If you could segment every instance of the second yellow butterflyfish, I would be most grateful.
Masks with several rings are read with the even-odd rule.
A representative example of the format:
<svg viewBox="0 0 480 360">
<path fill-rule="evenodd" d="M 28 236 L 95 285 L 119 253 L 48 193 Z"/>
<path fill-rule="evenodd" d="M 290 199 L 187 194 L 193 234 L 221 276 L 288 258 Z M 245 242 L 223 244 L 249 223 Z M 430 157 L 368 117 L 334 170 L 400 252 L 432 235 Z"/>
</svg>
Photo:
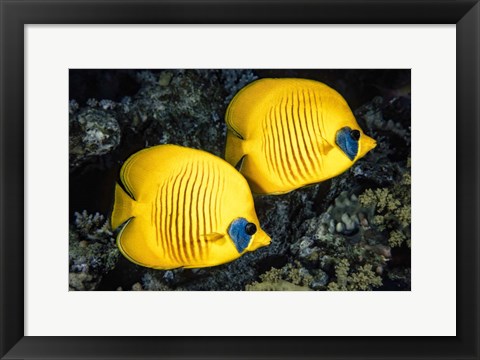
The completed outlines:
<svg viewBox="0 0 480 360">
<path fill-rule="evenodd" d="M 116 184 L 114 205 L 111 222 L 114 229 L 123 225 L 117 237 L 117 244 L 122 254 L 136 264 L 157 269 L 171 269 L 180 267 L 193 268 L 212 266 L 229 262 L 238 258 L 247 252 L 255 250 L 270 243 L 270 237 L 261 229 L 254 207 L 253 198 L 247 182 L 232 166 L 222 159 L 206 152 L 174 145 L 159 145 L 139 151 L 133 155 L 123 164 L 120 175 L 120 183 Z"/>
<path fill-rule="evenodd" d="M 261 194 L 282 194 L 307 185 L 320 182 L 341 174 L 376 146 L 375 140 L 365 134 L 359 126 L 345 99 L 337 91 L 322 83 L 314 80 L 290 78 L 277 79 L 265 78 L 253 82 L 239 91 L 229 104 L 226 114 L 227 136 L 225 159 L 238 168 L 248 181 L 253 192 Z"/>
</svg>

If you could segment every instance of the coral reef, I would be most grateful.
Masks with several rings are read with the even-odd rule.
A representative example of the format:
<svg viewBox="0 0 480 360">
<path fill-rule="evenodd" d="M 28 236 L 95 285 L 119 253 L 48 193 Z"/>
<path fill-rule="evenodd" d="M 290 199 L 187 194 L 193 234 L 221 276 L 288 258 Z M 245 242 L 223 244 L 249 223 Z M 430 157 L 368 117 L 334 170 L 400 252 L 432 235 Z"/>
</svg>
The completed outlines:
<svg viewBox="0 0 480 360">
<path fill-rule="evenodd" d="M 224 103 L 227 105 L 237 92 L 251 82 L 259 78 L 252 71 L 238 70 L 233 69 L 229 70 L 225 70 L 221 71 L 221 78 L 225 88 L 228 94 L 225 98 Z"/>
<path fill-rule="evenodd" d="M 368 219 L 369 209 L 362 206 L 354 194 L 349 196 L 343 191 L 326 211 L 303 222 L 296 235 L 297 241 L 293 241 L 289 248 L 291 256 L 299 262 L 305 271 L 309 271 L 314 278 L 308 286 L 316 290 L 365 290 L 374 288 L 382 285 L 381 278 L 376 275 L 382 273 L 391 255 L 389 246 L 382 244 L 382 238 L 371 236 Z M 371 269 L 375 269 L 375 275 Z"/>
<path fill-rule="evenodd" d="M 255 208 L 262 226 L 272 239 L 271 245 L 248 254 L 231 263 L 209 268 L 161 271 L 143 268 L 129 262 L 119 255 L 112 232 L 106 221 L 113 201 L 113 188 L 123 161 L 131 154 L 147 146 L 169 143 L 201 149 L 223 157 L 226 127 L 223 118 L 229 101 L 237 91 L 260 76 L 296 76 L 307 73 L 297 70 L 180 70 L 130 70 L 120 74 L 131 83 L 123 95 L 119 88 L 108 89 L 114 96 L 102 98 L 102 93 L 83 91 L 78 99 L 70 98 L 70 172 L 78 187 L 71 189 L 70 262 L 70 290 L 153 290 L 157 291 L 226 290 L 410 290 L 410 98 L 395 91 L 382 91 L 391 85 L 370 88 L 367 84 L 387 79 L 409 79 L 409 71 L 384 72 L 364 71 L 311 71 L 312 76 L 330 78 L 350 95 L 355 78 L 361 80 L 362 97 L 346 101 L 360 105 L 354 112 L 362 129 L 377 140 L 377 147 L 344 173 L 329 181 L 300 189 L 284 195 L 255 197 Z M 83 176 L 99 180 L 84 186 Z M 115 74 L 98 78 L 109 78 L 114 85 Z M 96 193 L 90 188 L 96 185 L 100 188 Z M 74 213 L 87 208 L 89 212 Z M 81 73 L 71 78 L 81 79 Z"/>
<path fill-rule="evenodd" d="M 328 290 L 334 291 L 357 290 L 371 290 L 371 289 L 382 285 L 382 279 L 372 271 L 372 264 L 366 264 L 359 267 L 357 271 L 352 273 L 350 267 L 348 260 L 344 259 L 340 259 L 335 266 L 336 281 L 328 283 Z"/>
<path fill-rule="evenodd" d="M 252 284 L 247 285 L 246 288 L 247 291 L 308 291 L 312 290 L 309 287 L 296 285 L 284 280 L 279 280 L 272 282 L 264 282 L 266 281 L 260 283 L 256 282 Z"/>
<path fill-rule="evenodd" d="M 388 238 L 388 242 L 391 247 L 399 247 L 404 243 L 411 248 L 411 233 L 410 229 L 411 221 L 411 196 L 410 187 L 411 183 L 410 172 L 405 172 L 400 181 L 390 188 L 367 189 L 364 193 L 359 196 L 360 203 L 365 207 L 370 207 L 370 211 L 372 218 L 372 226 L 378 231 L 386 231 L 389 233 Z M 410 160 L 407 160 L 406 168 L 410 169 Z"/>
<path fill-rule="evenodd" d="M 119 101 L 104 99 L 100 100 L 89 98 L 83 108 L 74 99 L 70 99 L 70 166 L 72 171 L 86 162 L 93 156 L 109 154 L 122 157 L 121 153 L 113 153 L 122 138 L 122 146 L 128 155 L 148 146 L 160 144 L 175 144 L 204 150 L 219 156 L 223 155 L 224 140 L 226 129 L 223 119 L 223 115 L 228 104 L 227 98 L 232 98 L 238 90 L 256 78 L 252 71 L 248 70 L 168 70 L 157 72 L 144 70 L 135 74 L 140 90 L 133 96 L 125 96 Z"/>
<path fill-rule="evenodd" d="M 103 216 L 99 214 L 88 214 L 85 210 L 81 213 L 75 213 L 75 220 L 69 231 L 69 290 L 95 290 L 98 286 L 103 276 L 115 267 L 119 257 L 119 252 L 115 244 L 115 240 L 107 222 Z"/>
<path fill-rule="evenodd" d="M 308 291 L 312 289 L 309 287 L 315 280 L 314 278 L 307 269 L 301 267 L 300 262 L 294 262 L 296 263 L 286 265 L 280 269 L 272 268 L 260 276 L 260 281 L 249 284 L 246 285 L 245 290 L 250 291 L 257 291 L 261 290 L 272 291 Z"/>
<path fill-rule="evenodd" d="M 410 290 L 410 229 L 411 195 L 409 136 L 409 107 L 398 106 L 397 101 L 405 101 L 405 99 L 384 99 L 376 96 L 372 101 L 359 109 L 356 113 L 367 132 L 377 139 L 381 151 L 374 150 L 343 174 L 333 179 L 330 188 L 323 192 L 320 184 L 304 191 L 311 191 L 308 196 L 298 203 L 291 201 L 287 209 L 292 210 L 296 205 L 301 207 L 290 220 L 295 219 L 289 232 L 282 228 L 280 236 L 287 234 L 288 250 L 284 253 L 287 258 L 287 265 L 280 268 L 283 273 L 287 272 L 292 262 L 297 261 L 299 267 L 313 276 L 315 280 L 307 284 L 313 290 L 372 290 L 380 288 Z M 395 115 L 395 111 L 401 111 L 395 116 L 396 122 L 391 119 L 386 120 L 386 114 Z"/>
<path fill-rule="evenodd" d="M 93 157 L 107 154 L 116 148 L 120 142 L 120 128 L 115 118 L 110 114 L 104 111 L 98 109 L 86 108 L 81 110 L 77 113 L 75 110 L 78 106 L 75 101 L 70 101 L 70 112 L 69 129 L 70 133 L 69 140 L 70 168 L 76 168 Z"/>
</svg>

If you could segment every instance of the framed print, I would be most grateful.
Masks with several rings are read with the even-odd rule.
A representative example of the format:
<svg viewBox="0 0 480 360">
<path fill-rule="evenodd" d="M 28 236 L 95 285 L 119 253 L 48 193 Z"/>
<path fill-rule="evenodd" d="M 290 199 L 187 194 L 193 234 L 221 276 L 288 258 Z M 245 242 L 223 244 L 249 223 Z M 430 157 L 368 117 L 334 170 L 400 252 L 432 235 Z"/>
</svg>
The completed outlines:
<svg viewBox="0 0 480 360">
<path fill-rule="evenodd" d="M 400 2 L 324 1 L 251 3 L 90 1 L 2 1 L 1 90 L 1 332 L 1 358 L 322 358 L 478 358 L 478 267 L 479 5 L 477 1 Z"/>
<path fill-rule="evenodd" d="M 263 290 L 298 291 L 407 291 L 411 289 L 410 213 L 411 205 L 410 172 L 410 69 L 69 69 L 69 206 L 70 210 L 69 291 L 128 291 L 133 290 L 174 291 L 259 291 Z M 94 100 L 96 88 L 110 91 L 123 81 L 134 83 L 133 96 L 121 95 L 121 100 Z M 252 130 L 243 127 L 241 138 L 232 130 L 225 131 L 225 122 L 237 127 L 244 110 L 250 113 Z M 333 137 L 338 138 L 338 152 L 330 152 Z M 256 129 L 258 116 L 268 119 L 264 126 Z M 140 211 L 138 197 L 151 204 Z M 249 131 L 262 134 L 258 139 L 244 135 Z M 380 145 L 384 148 L 377 154 L 370 151 Z M 317 142 L 317 133 L 329 141 Z M 111 173 L 120 174 L 115 184 Z M 355 111 L 338 105 L 346 103 Z M 240 170 L 232 173 L 230 164 Z M 336 119 L 346 119 L 336 126 Z M 96 209 L 96 215 L 85 210 Z M 215 155 L 209 159 L 204 152 Z M 153 165 L 151 169 L 141 159 Z"/>
</svg>

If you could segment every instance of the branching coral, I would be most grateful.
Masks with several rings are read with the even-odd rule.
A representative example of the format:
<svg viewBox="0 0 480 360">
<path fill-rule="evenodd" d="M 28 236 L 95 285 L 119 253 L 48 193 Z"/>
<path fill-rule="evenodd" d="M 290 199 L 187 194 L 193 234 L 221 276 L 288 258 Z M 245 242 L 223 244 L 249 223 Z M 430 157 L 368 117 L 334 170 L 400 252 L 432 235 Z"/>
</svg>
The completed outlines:
<svg viewBox="0 0 480 360">
<path fill-rule="evenodd" d="M 260 282 L 255 282 L 246 286 L 246 290 L 271 290 L 269 291 L 278 290 L 311 290 L 308 286 L 315 278 L 309 273 L 307 269 L 303 268 L 297 260 L 294 264 L 290 263 L 280 269 L 272 268 L 268 271 L 260 276 Z"/>
<path fill-rule="evenodd" d="M 252 284 L 246 285 L 246 290 L 249 291 L 310 291 L 311 289 L 306 286 L 300 286 L 284 280 L 277 280 L 275 281 L 265 281 L 260 283 L 256 282 Z"/>
<path fill-rule="evenodd" d="M 407 171 L 403 173 L 401 181 L 390 188 L 367 189 L 359 196 L 359 200 L 362 206 L 371 209 L 372 224 L 380 231 L 386 231 L 388 234 L 388 242 L 391 247 L 398 247 L 405 243 L 410 247 L 411 201 L 411 193 L 410 188 L 411 182 L 410 171 L 410 159 L 407 160 Z"/>
<path fill-rule="evenodd" d="M 119 252 L 115 244 L 112 232 L 108 223 L 102 214 L 89 214 L 85 211 L 79 213 L 75 213 L 75 220 L 69 231 L 69 286 L 70 290 L 92 290 L 96 289 L 105 273 L 114 268 L 119 257 Z"/>
<path fill-rule="evenodd" d="M 357 271 L 353 272 L 351 271 L 350 264 L 347 259 L 340 259 L 335 267 L 336 281 L 328 283 L 328 290 L 333 291 L 371 290 L 382 285 L 382 281 L 381 277 L 376 275 L 372 268 L 372 264 L 366 264 L 359 267 Z"/>
<path fill-rule="evenodd" d="M 74 221 L 75 229 L 80 236 L 84 237 L 89 240 L 98 241 L 104 242 L 113 241 L 113 234 L 110 228 L 108 221 L 106 221 L 104 216 L 98 213 L 93 214 L 89 214 L 85 209 L 84 211 L 74 213 L 75 220 Z"/>
<path fill-rule="evenodd" d="M 69 131 L 70 129 L 69 144 L 70 168 L 72 169 L 77 167 L 93 157 L 103 155 L 108 153 L 115 149 L 119 144 L 121 138 L 119 125 L 116 119 L 108 112 L 98 109 L 86 108 L 76 113 L 75 110 L 79 105 L 74 102 L 70 102 L 70 109 Z"/>
</svg>

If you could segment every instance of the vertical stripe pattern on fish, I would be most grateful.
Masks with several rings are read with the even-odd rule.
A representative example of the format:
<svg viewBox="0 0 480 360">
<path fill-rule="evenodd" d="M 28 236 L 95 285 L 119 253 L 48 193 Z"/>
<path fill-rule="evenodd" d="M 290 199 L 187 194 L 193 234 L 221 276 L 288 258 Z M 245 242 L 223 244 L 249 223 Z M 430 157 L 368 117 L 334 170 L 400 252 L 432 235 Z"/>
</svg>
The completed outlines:
<svg viewBox="0 0 480 360">
<path fill-rule="evenodd" d="M 326 180 L 343 172 L 375 146 L 375 141 L 361 131 L 348 105 L 341 95 L 326 85 L 317 81 L 302 79 L 261 79 L 250 84 L 241 90 L 232 100 L 227 110 L 226 119 L 228 128 L 225 157 L 228 162 L 237 167 L 246 178 L 253 192 L 267 194 L 284 193 L 306 185 Z M 357 133 L 361 135 L 356 140 Z M 355 147 L 356 151 L 352 157 Z"/>
<path fill-rule="evenodd" d="M 260 228 L 253 204 L 253 199 L 245 179 L 230 165 L 221 159 L 205 152 L 173 145 L 162 145 L 143 150 L 130 157 L 122 167 L 120 179 L 121 186 L 117 183 L 114 208 L 112 215 L 112 227 L 116 228 L 125 223 L 117 238 L 117 243 L 122 253 L 133 262 L 143 266 L 161 269 L 168 269 L 180 267 L 198 267 L 213 266 L 234 260 L 247 251 L 252 251 L 261 246 L 269 245 L 270 239 Z M 235 232 L 229 230 L 239 230 L 238 219 L 246 219 L 246 224 L 253 224 L 259 229 L 256 233 L 245 237 L 245 229 Z M 244 244 L 244 238 L 249 240 L 247 245 L 239 251 L 238 243 Z"/>
</svg>

